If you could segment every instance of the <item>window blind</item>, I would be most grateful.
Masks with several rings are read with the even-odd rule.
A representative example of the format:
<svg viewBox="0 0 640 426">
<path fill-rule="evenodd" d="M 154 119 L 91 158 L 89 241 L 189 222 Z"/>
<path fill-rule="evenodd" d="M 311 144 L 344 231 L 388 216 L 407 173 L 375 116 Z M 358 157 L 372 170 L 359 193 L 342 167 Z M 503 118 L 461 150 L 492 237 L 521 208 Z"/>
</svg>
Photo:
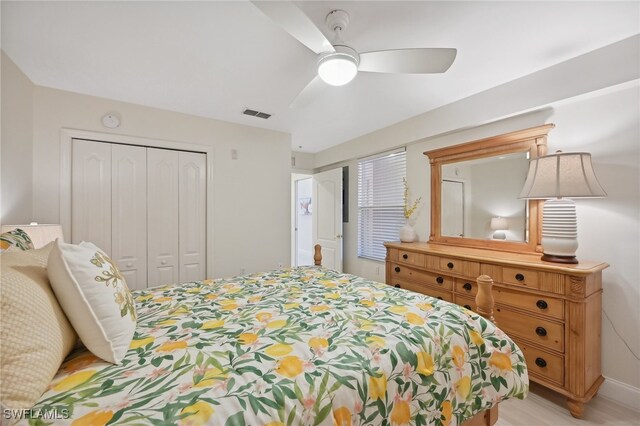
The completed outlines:
<svg viewBox="0 0 640 426">
<path fill-rule="evenodd" d="M 375 260 L 385 261 L 386 252 L 383 242 L 398 240 L 399 229 L 404 225 L 403 179 L 406 175 L 406 152 L 404 151 L 390 153 L 375 157 L 359 160 L 358 167 L 358 256 Z"/>
</svg>

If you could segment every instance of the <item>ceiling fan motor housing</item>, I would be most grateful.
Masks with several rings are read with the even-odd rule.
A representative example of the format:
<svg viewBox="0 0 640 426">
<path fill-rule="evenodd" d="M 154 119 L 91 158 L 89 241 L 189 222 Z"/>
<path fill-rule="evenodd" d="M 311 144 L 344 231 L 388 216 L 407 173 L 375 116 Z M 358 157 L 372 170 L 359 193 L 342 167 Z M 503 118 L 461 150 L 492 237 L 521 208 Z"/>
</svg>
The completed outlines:
<svg viewBox="0 0 640 426">
<path fill-rule="evenodd" d="M 346 11 L 337 9 L 331 11 L 326 17 L 326 23 L 330 30 L 335 31 L 342 31 L 346 30 L 350 21 L 349 15 Z"/>
</svg>

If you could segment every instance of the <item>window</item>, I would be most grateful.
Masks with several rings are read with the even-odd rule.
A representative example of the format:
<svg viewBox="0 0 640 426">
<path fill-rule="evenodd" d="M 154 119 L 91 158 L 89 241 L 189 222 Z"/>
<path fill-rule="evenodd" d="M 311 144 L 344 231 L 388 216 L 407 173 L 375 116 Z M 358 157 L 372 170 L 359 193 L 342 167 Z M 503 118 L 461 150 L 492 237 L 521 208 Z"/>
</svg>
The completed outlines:
<svg viewBox="0 0 640 426">
<path fill-rule="evenodd" d="M 406 152 L 404 150 L 385 154 L 371 158 L 363 159 L 358 162 L 358 256 L 375 260 L 385 261 L 386 252 L 383 242 L 398 240 L 399 229 L 403 226 L 404 222 L 403 179 L 406 174 Z"/>
</svg>

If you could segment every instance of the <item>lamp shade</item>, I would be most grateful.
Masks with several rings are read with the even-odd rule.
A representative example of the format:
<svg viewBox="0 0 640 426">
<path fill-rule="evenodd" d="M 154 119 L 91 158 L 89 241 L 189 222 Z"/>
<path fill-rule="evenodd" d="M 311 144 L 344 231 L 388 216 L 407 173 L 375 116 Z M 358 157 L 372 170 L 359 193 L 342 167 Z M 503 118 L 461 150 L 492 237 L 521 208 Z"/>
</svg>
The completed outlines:
<svg viewBox="0 0 640 426">
<path fill-rule="evenodd" d="M 566 153 L 559 152 L 531 160 L 526 181 L 519 198 L 528 199 L 544 199 L 565 197 L 572 198 L 597 198 L 606 197 L 606 193 L 597 180 L 591 162 L 591 155 L 587 153 Z"/>
<path fill-rule="evenodd" d="M 43 224 L 31 223 L 33 224 L 21 225 L 2 225 L 1 230 L 2 233 L 8 232 L 19 228 L 26 232 L 30 239 L 31 239 L 35 249 L 41 248 L 50 242 L 59 238 L 64 242 L 62 227 L 58 224 Z"/>
<path fill-rule="evenodd" d="M 491 230 L 507 230 L 508 228 L 508 223 L 506 218 L 500 217 L 493 217 L 491 220 L 490 226 Z"/>
</svg>

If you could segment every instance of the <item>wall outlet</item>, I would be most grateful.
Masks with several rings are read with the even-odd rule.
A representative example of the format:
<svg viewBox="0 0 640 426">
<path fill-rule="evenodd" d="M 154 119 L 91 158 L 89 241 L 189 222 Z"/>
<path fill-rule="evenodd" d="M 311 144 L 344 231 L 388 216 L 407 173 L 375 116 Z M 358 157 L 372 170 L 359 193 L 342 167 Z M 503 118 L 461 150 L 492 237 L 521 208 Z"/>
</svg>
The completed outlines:
<svg viewBox="0 0 640 426">
<path fill-rule="evenodd" d="M 245 267 L 241 267 L 240 270 L 240 275 L 244 275 L 246 273 L 246 269 Z"/>
<path fill-rule="evenodd" d="M 376 276 L 380 276 L 380 266 L 376 266 L 375 273 Z"/>
<path fill-rule="evenodd" d="M 279 262 L 278 264 L 278 268 L 283 268 L 283 263 Z"/>
</svg>

